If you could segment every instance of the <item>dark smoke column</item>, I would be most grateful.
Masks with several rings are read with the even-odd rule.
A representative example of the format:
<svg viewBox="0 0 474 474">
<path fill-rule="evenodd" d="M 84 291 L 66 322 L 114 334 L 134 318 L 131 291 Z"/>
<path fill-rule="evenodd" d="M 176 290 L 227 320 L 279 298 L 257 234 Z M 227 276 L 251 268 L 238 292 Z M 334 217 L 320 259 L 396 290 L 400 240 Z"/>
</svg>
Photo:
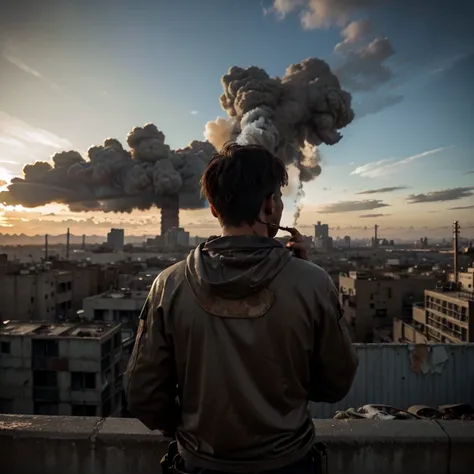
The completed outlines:
<svg viewBox="0 0 474 474">
<path fill-rule="evenodd" d="M 168 230 L 175 227 L 179 227 L 179 194 L 169 195 L 164 196 L 161 200 L 161 236 L 164 236 Z"/>
</svg>

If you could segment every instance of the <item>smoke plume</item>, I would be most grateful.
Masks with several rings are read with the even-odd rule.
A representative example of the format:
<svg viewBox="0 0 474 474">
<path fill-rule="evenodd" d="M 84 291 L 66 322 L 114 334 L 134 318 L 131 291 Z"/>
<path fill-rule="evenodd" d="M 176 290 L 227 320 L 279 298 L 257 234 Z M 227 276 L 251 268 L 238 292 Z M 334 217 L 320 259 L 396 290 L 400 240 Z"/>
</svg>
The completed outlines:
<svg viewBox="0 0 474 474">
<path fill-rule="evenodd" d="M 166 143 L 164 134 L 153 124 L 148 124 L 143 127 L 136 127 L 126 136 L 130 150 L 126 150 L 117 139 L 107 138 L 102 145 L 90 147 L 85 160 L 77 151 L 66 151 L 53 155 L 52 163 L 40 162 L 26 165 L 23 170 L 24 178 L 13 178 L 6 191 L 0 192 L 0 202 L 6 205 L 22 205 L 26 207 L 35 207 L 54 202 L 68 204 L 73 212 L 99 210 L 110 212 L 130 212 L 134 209 L 146 210 L 155 205 L 159 207 L 165 196 L 178 195 L 181 208 L 198 208 L 203 206 L 204 202 L 200 194 L 199 179 L 214 150 L 210 143 L 194 141 L 187 147 L 173 152 Z"/>
<path fill-rule="evenodd" d="M 311 58 L 289 67 L 282 78 L 272 78 L 263 69 L 256 67 L 243 68 L 233 66 L 222 79 L 224 92 L 220 99 L 221 105 L 228 115 L 229 119 L 218 118 L 215 122 L 209 122 L 206 126 L 205 136 L 219 151 L 226 142 L 233 140 L 240 144 L 260 144 L 282 159 L 286 165 L 294 165 L 298 169 L 300 183 L 297 201 L 303 196 L 302 189 L 303 183 L 310 181 L 321 173 L 320 158 L 317 146 L 323 143 L 330 145 L 336 144 L 343 136 L 338 132 L 354 119 L 354 113 L 351 107 L 351 94 L 341 89 L 338 78 L 332 73 L 327 63 L 319 59 Z M 297 220 L 301 208 L 298 204 L 294 220 Z"/>
</svg>

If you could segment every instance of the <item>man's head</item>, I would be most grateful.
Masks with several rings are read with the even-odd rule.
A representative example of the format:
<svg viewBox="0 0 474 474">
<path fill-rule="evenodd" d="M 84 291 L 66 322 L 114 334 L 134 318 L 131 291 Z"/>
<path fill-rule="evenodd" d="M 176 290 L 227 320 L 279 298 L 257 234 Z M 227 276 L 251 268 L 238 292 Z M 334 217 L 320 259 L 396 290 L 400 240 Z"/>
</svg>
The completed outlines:
<svg viewBox="0 0 474 474">
<path fill-rule="evenodd" d="M 284 163 L 264 148 L 256 145 L 241 146 L 233 143 L 225 146 L 223 150 L 212 157 L 205 170 L 201 179 L 201 185 L 202 191 L 210 204 L 212 214 L 219 219 L 220 224 L 227 228 L 236 228 L 255 225 L 259 219 L 272 224 L 279 224 L 282 216 L 283 206 L 281 188 L 288 184 L 288 176 Z M 268 231 L 269 237 L 275 237 L 277 230 L 269 227 Z"/>
</svg>

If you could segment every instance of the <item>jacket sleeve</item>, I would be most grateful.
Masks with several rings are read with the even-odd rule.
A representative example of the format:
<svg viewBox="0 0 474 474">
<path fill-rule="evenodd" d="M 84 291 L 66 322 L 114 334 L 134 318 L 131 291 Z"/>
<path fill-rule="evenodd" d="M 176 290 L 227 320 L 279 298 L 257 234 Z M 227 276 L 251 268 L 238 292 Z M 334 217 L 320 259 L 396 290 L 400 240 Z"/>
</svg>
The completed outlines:
<svg viewBox="0 0 474 474">
<path fill-rule="evenodd" d="M 331 279 L 327 276 L 327 291 L 320 293 L 319 302 L 316 303 L 319 309 L 315 330 L 315 338 L 311 366 L 310 400 L 314 402 L 323 402 L 334 403 L 343 399 L 351 388 L 358 366 L 358 359 L 357 354 L 351 343 L 350 336 L 344 321 L 342 309 L 338 300 L 338 292 Z"/>
<path fill-rule="evenodd" d="M 126 394 L 128 409 L 131 415 L 136 417 L 152 430 L 160 430 L 167 434 L 173 434 L 179 420 L 179 413 L 177 401 L 177 378 L 173 344 L 165 332 L 164 315 L 164 309 L 161 304 L 163 289 L 163 285 L 156 282 L 151 290 L 141 314 L 134 347 L 127 370 Z"/>
</svg>

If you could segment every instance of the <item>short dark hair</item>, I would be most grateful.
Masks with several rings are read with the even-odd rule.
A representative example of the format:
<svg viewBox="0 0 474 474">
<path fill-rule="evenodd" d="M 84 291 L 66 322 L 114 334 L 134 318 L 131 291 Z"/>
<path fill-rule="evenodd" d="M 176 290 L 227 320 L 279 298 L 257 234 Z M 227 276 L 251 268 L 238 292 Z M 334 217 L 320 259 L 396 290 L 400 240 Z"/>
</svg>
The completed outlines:
<svg viewBox="0 0 474 474">
<path fill-rule="evenodd" d="M 288 184 L 288 175 L 284 163 L 264 147 L 256 145 L 239 145 L 235 143 L 227 143 L 221 151 L 213 155 L 204 172 L 201 179 L 201 189 L 203 194 L 215 209 L 222 225 L 228 226 L 253 225 L 258 218 L 264 199 Z"/>
</svg>

